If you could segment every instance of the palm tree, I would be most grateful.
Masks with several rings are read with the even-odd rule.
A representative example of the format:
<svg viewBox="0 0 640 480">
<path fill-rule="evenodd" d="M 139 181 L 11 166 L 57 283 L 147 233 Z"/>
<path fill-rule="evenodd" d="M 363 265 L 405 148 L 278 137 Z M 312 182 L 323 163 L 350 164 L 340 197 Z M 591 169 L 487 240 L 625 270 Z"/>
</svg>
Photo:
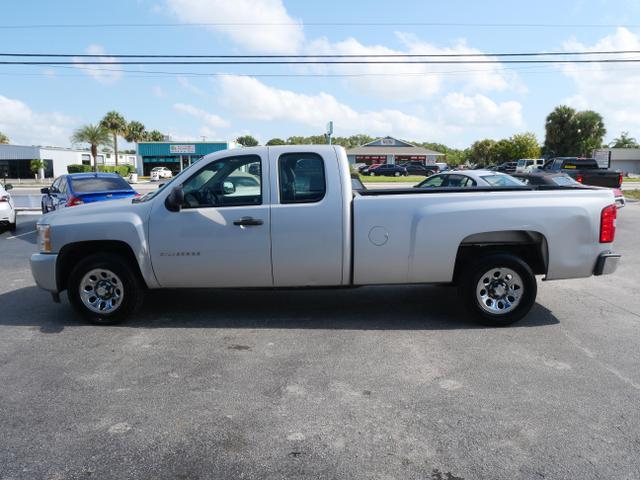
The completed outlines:
<svg viewBox="0 0 640 480">
<path fill-rule="evenodd" d="M 0 133 L 0 144 L 6 144 L 10 143 L 10 141 L 9 137 L 1 132 Z"/>
<path fill-rule="evenodd" d="M 639 146 L 635 138 L 629 136 L 629 132 L 621 132 L 620 137 L 614 139 L 609 145 L 613 148 L 638 148 Z"/>
<path fill-rule="evenodd" d="M 160 142 L 164 141 L 165 137 L 160 131 L 156 130 L 152 130 L 152 131 L 146 133 L 144 140 L 145 141 Z"/>
<path fill-rule="evenodd" d="M 113 145 L 115 157 L 115 165 L 118 166 L 118 152 L 117 139 L 118 135 L 124 135 L 127 127 L 127 123 L 123 116 L 116 111 L 109 111 L 103 118 L 100 123 L 100 125 L 111 133 L 113 137 Z"/>
<path fill-rule="evenodd" d="M 145 126 L 141 122 L 135 121 L 130 121 L 125 129 L 124 136 L 125 140 L 130 143 L 137 143 L 144 140 L 146 133 Z"/>
<path fill-rule="evenodd" d="M 97 160 L 98 146 L 103 145 L 107 145 L 111 142 L 110 132 L 99 124 L 95 125 L 91 124 L 87 124 L 82 126 L 75 130 L 71 138 L 71 142 L 74 144 L 81 143 L 85 143 L 90 145 L 91 154 L 93 158 L 93 162 L 94 172 L 97 172 Z"/>
</svg>

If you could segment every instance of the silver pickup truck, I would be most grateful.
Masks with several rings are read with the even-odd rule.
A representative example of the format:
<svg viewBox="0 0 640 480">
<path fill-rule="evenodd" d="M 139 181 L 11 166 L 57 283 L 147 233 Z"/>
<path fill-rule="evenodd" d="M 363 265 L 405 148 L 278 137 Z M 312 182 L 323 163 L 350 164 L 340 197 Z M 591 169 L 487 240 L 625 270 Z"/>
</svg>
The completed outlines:
<svg viewBox="0 0 640 480">
<path fill-rule="evenodd" d="M 341 147 L 305 145 L 245 148 L 209 154 L 157 190 L 142 197 L 74 207 L 44 215 L 37 224 L 39 252 L 31 257 L 31 268 L 37 284 L 59 301 L 59 293 L 66 290 L 71 304 L 95 324 L 111 324 L 123 320 L 141 304 L 146 289 L 175 288 L 245 288 L 342 287 L 381 284 L 457 284 L 463 301 L 482 323 L 505 326 L 525 316 L 534 304 L 537 292 L 536 275 L 544 275 L 547 281 L 612 273 L 620 256 L 611 252 L 615 233 L 616 209 L 612 192 L 597 189 L 536 189 L 532 187 L 498 187 L 371 190 L 353 191 L 347 155 Z"/>
</svg>

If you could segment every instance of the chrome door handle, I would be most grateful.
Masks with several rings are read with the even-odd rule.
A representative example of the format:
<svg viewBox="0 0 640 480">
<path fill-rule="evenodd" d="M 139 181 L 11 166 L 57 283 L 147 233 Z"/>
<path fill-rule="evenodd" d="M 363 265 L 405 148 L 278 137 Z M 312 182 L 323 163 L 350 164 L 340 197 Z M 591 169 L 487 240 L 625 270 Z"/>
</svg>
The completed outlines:
<svg viewBox="0 0 640 480">
<path fill-rule="evenodd" d="M 233 222 L 234 225 L 239 226 L 256 226 L 263 225 L 263 220 L 254 218 L 249 216 L 246 216 Z"/>
</svg>

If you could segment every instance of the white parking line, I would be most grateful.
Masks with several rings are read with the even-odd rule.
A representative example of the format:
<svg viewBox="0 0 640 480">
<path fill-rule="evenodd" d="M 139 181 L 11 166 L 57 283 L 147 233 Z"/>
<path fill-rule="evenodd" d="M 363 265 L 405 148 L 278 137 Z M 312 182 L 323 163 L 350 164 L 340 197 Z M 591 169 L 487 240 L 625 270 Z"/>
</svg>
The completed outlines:
<svg viewBox="0 0 640 480">
<path fill-rule="evenodd" d="M 18 238 L 23 236 L 31 234 L 36 232 L 36 230 L 34 230 L 32 231 L 26 232 L 18 235 L 7 237 L 7 240 L 12 239 Z"/>
</svg>

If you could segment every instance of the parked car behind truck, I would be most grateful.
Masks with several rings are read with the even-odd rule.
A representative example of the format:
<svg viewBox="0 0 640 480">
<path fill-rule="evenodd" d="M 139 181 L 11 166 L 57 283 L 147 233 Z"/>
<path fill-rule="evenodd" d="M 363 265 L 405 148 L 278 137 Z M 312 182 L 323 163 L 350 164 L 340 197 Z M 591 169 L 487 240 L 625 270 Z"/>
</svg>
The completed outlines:
<svg viewBox="0 0 640 480">
<path fill-rule="evenodd" d="M 65 289 L 72 305 L 95 324 L 111 324 L 125 319 L 140 306 L 145 290 L 162 288 L 337 287 L 386 284 L 449 283 L 457 285 L 464 304 L 484 323 L 501 326 L 513 323 L 528 313 L 537 298 L 536 274 L 551 280 L 606 274 L 614 271 L 620 256 L 612 252 L 615 229 L 616 209 L 611 191 L 595 189 L 555 189 L 540 191 L 524 186 L 497 187 L 370 190 L 353 191 L 346 153 L 342 147 L 298 145 L 243 148 L 212 153 L 156 190 L 140 197 L 65 209 L 42 217 L 37 224 L 39 252 L 31 256 L 31 268 L 38 286 L 51 292 L 55 301 Z M 229 180 L 250 169 L 251 165 L 260 165 L 259 187 L 239 192 Z"/>
</svg>

